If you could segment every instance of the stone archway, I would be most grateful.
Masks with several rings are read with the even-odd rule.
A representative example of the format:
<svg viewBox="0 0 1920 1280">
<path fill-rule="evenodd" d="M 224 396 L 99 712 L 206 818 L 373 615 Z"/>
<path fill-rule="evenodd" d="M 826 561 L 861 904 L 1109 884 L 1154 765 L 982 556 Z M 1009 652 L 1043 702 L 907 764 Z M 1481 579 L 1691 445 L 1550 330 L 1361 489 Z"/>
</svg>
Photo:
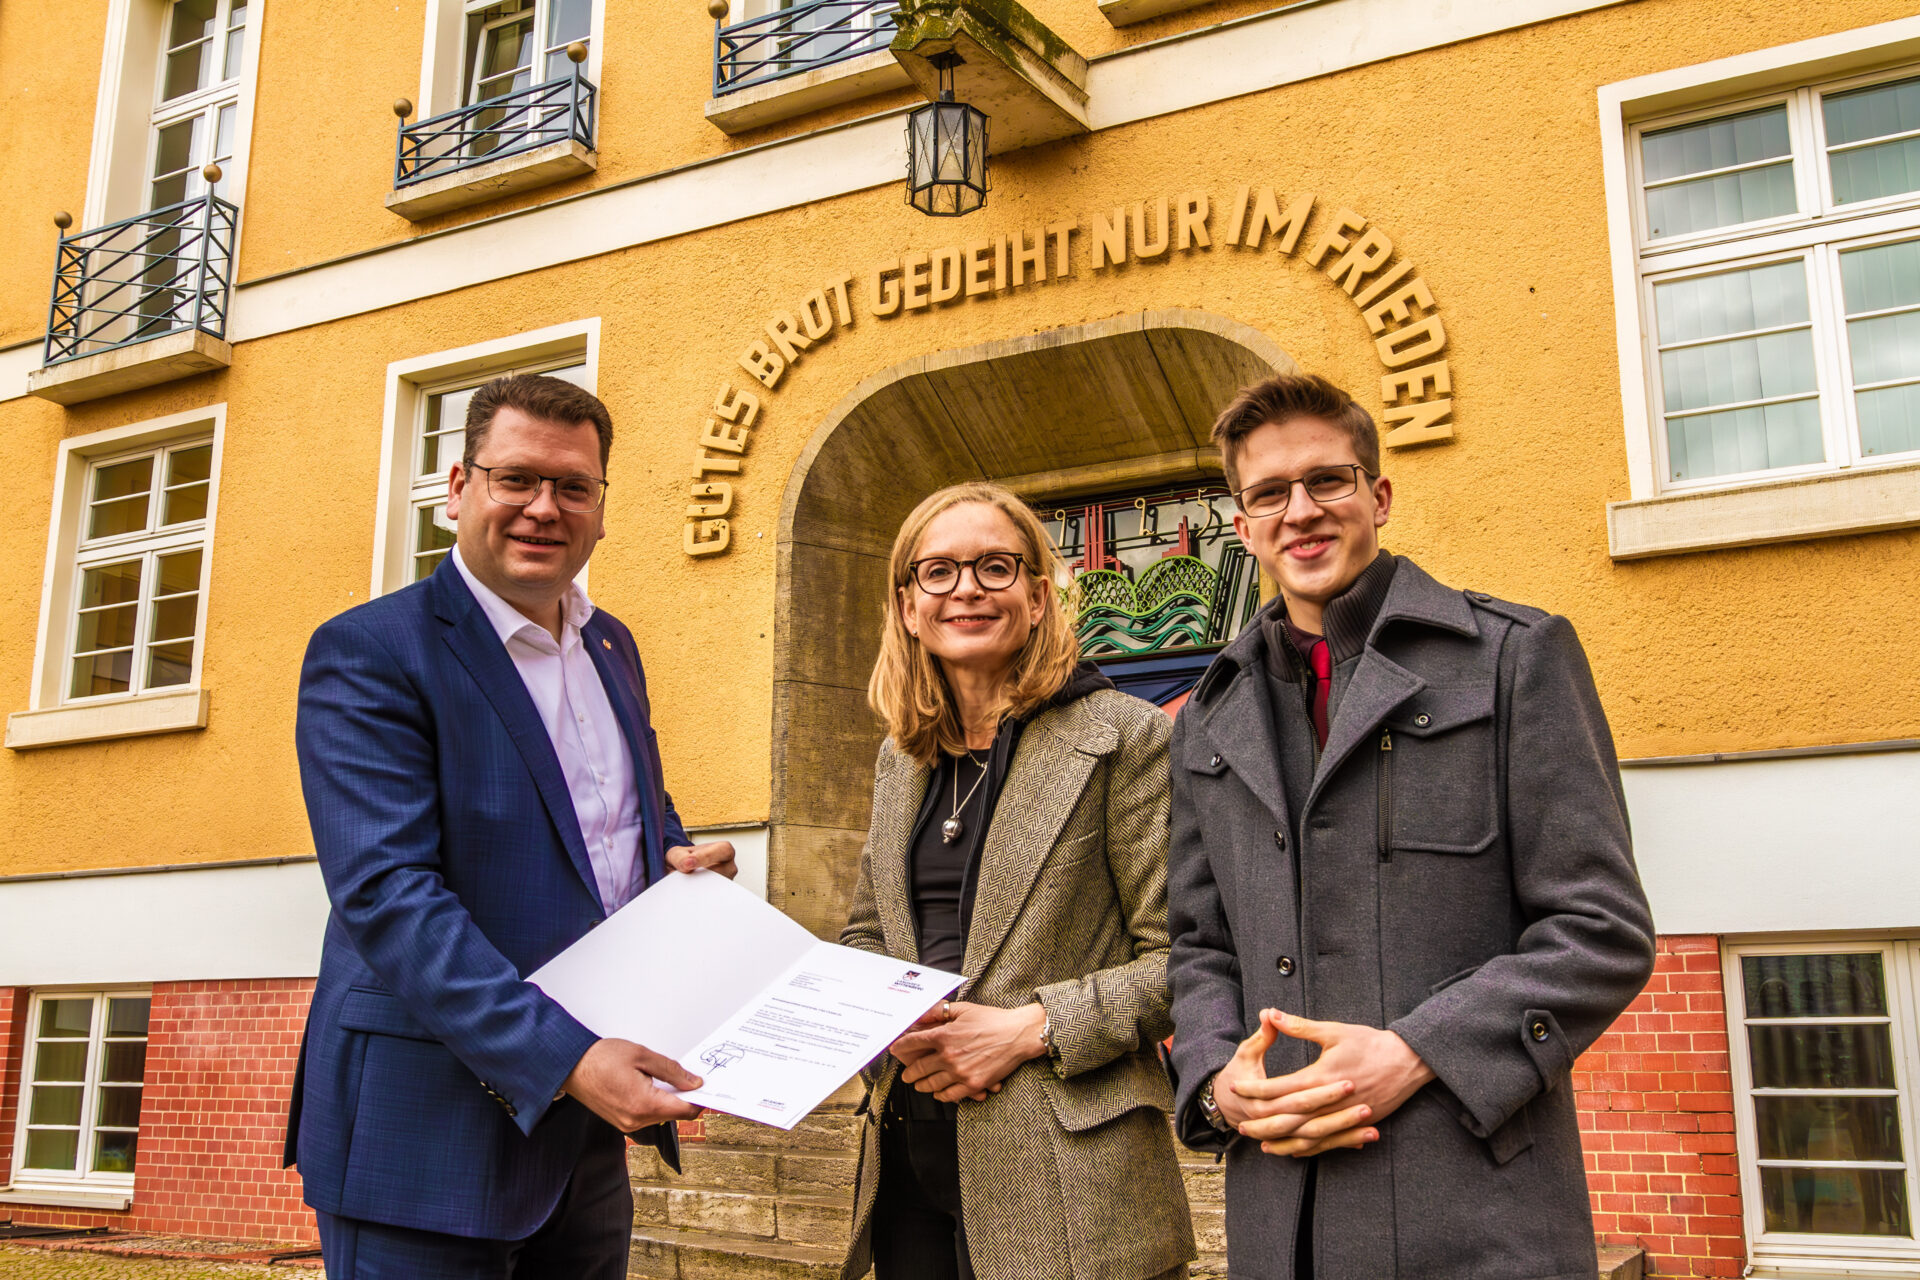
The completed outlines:
<svg viewBox="0 0 1920 1280">
<path fill-rule="evenodd" d="M 1150 311 L 911 359 L 868 378 L 836 406 L 797 459 L 785 493 L 778 535 L 768 899 L 822 936 L 833 937 L 843 923 L 869 816 L 873 759 L 882 735 L 865 701 L 866 683 L 877 651 L 888 554 L 899 523 L 923 496 L 939 487 L 972 479 L 994 479 L 1027 496 L 1066 496 L 1132 485 L 1218 477 L 1218 461 L 1206 439 L 1214 416 L 1240 386 L 1298 366 L 1275 342 L 1246 325 L 1196 310 Z"/>
</svg>

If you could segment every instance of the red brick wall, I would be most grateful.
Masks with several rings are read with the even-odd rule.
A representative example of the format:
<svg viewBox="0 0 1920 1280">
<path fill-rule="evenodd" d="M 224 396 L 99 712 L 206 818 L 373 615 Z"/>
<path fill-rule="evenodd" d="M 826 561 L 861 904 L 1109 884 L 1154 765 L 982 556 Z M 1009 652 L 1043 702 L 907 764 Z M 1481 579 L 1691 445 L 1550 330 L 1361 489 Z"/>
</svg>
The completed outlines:
<svg viewBox="0 0 1920 1280">
<path fill-rule="evenodd" d="M 1576 1063 L 1573 1076 L 1597 1231 L 1603 1242 L 1638 1246 L 1648 1251 L 1652 1275 L 1695 1277 L 1738 1277 L 1745 1261 L 1724 996 L 1717 937 L 1673 936 L 1659 939 L 1656 972 L 1646 988 L 1605 1035 Z"/>
<path fill-rule="evenodd" d="M 12 1150 L 18 1121 L 18 1081 L 23 1052 L 27 1001 L 24 993 L 11 988 L 0 988 L 0 1186 L 7 1185 L 11 1177 Z"/>
<path fill-rule="evenodd" d="M 125 1213 L 96 1213 L 11 1207 L 8 1215 L 19 1221 L 81 1226 L 108 1225 L 124 1229 L 279 1242 L 311 1242 L 317 1239 L 312 1216 L 301 1202 L 298 1175 L 280 1167 L 286 1117 L 300 1036 L 313 985 L 310 980 L 252 980 L 158 984 L 154 987 L 134 1203 Z M 0 1142 L 10 1142 L 18 1089 L 0 1079 Z M 15 1035 L 0 1040 L 0 1074 L 18 1058 Z M 0 992 L 0 1001 L 25 1006 L 27 992 Z M 0 1002 L 0 1037 L 8 1024 Z"/>
</svg>

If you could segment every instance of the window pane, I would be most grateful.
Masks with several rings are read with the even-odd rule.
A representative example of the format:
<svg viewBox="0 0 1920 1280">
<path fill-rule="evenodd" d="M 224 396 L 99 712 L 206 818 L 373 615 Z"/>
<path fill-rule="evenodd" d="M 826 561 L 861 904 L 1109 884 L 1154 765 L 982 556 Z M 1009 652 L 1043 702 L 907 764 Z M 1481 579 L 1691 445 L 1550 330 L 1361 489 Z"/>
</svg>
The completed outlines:
<svg viewBox="0 0 1920 1280">
<path fill-rule="evenodd" d="M 1843 291 L 1847 315 L 1856 315 L 1920 303 L 1920 241 L 1904 241 L 1845 253 L 1840 256 Z"/>
<path fill-rule="evenodd" d="M 1853 360 L 1853 376 L 1856 384 L 1870 384 L 1920 376 L 1920 311 L 1910 311 L 1848 322 L 1847 334 Z"/>
<path fill-rule="evenodd" d="M 1672 412 L 1815 392 L 1817 388 L 1811 329 L 1800 329 L 1754 337 L 1680 348 L 1662 353 L 1662 384 L 1666 410 Z"/>
<path fill-rule="evenodd" d="M 1920 450 L 1920 384 L 1910 384 L 1856 394 L 1856 403 L 1863 456 L 1880 456 Z"/>
<path fill-rule="evenodd" d="M 149 1030 L 151 998 L 128 998 L 110 999 L 105 1034 L 110 1037 L 132 1036 L 145 1037 Z"/>
<path fill-rule="evenodd" d="M 74 651 L 78 654 L 130 647 L 135 641 L 136 605 L 127 605 L 81 613 L 77 623 Z"/>
<path fill-rule="evenodd" d="M 1662 346 L 1807 322 L 1810 318 L 1805 269 L 1798 260 L 1672 282 L 1655 287 L 1659 341 Z"/>
<path fill-rule="evenodd" d="M 1816 1169 L 1764 1167 L 1759 1169 L 1767 1230 L 1781 1232 L 1889 1236 L 1910 1235 L 1903 1170 Z"/>
<path fill-rule="evenodd" d="M 80 607 L 85 608 L 136 602 L 139 596 L 143 561 L 134 559 L 88 569 L 83 573 Z"/>
<path fill-rule="evenodd" d="M 147 686 L 153 688 L 179 685 L 190 683 L 193 646 L 190 642 L 156 645 L 149 650 Z"/>
<path fill-rule="evenodd" d="M 200 152 L 199 137 L 203 117 L 195 116 L 158 130 L 153 176 L 157 178 L 181 172 L 193 166 L 196 155 Z"/>
<path fill-rule="evenodd" d="M 206 515 L 210 487 L 205 481 L 170 490 L 166 493 L 162 525 L 169 526 L 204 519 Z"/>
<path fill-rule="evenodd" d="M 237 119 L 237 104 L 228 104 L 219 108 L 215 115 L 215 141 L 214 152 L 210 159 L 224 163 L 230 161 L 232 156 L 234 131 Z"/>
<path fill-rule="evenodd" d="M 79 1125 L 84 1089 L 80 1086 L 55 1086 L 37 1085 L 32 1088 L 28 1122 L 34 1125 Z"/>
<path fill-rule="evenodd" d="M 173 48 L 211 35 L 216 7 L 215 0 L 177 0 L 172 7 L 167 46 Z"/>
<path fill-rule="evenodd" d="M 90 1035 L 93 1004 L 92 998 L 75 999 L 50 999 L 42 1002 L 38 1035 L 42 1038 L 85 1038 Z"/>
<path fill-rule="evenodd" d="M 1849 317 L 1903 307 L 1920 308 L 1920 241 L 1907 241 L 1843 253 L 1840 259 L 1844 306 Z M 1855 386 L 1920 379 L 1920 309 L 1848 320 L 1847 332 Z M 1855 392 L 1861 451 L 1866 457 L 1920 450 L 1920 385 L 1912 384 Z"/>
<path fill-rule="evenodd" d="M 1650 133 L 1642 138 L 1644 177 L 1648 184 L 1776 159 L 1781 163 L 1664 187 L 1650 186 L 1646 192 L 1650 235 L 1656 239 L 1792 213 L 1798 208 L 1790 160 L 1791 148 L 1785 105 Z"/>
<path fill-rule="evenodd" d="M 195 633 L 198 598 L 196 593 L 166 599 L 156 602 L 153 612 L 154 620 L 150 639 L 156 642 L 175 640 L 191 640 Z"/>
<path fill-rule="evenodd" d="M 132 654 L 128 649 L 117 652 L 76 658 L 68 696 L 76 698 L 128 692 L 131 684 Z"/>
<path fill-rule="evenodd" d="M 418 581 L 430 575 L 456 542 L 456 531 L 446 516 L 444 503 L 434 506 L 417 508 L 414 538 L 414 580 Z"/>
<path fill-rule="evenodd" d="M 104 1057 L 100 1077 L 101 1081 L 136 1084 L 142 1083 L 147 1047 L 146 1041 L 127 1041 L 123 1042 L 109 1042 L 104 1045 Z"/>
<path fill-rule="evenodd" d="M 190 448 L 173 450 L 168 456 L 166 484 L 173 486 L 195 481 L 207 481 L 210 477 L 212 445 L 206 444 Z"/>
<path fill-rule="evenodd" d="M 95 1172 L 116 1173 L 134 1173 L 138 1132 L 101 1132 L 96 1134 L 96 1146 L 93 1167 Z"/>
<path fill-rule="evenodd" d="M 137 1087 L 110 1087 L 100 1089 L 98 1125 L 110 1128 L 138 1128 L 143 1090 Z"/>
<path fill-rule="evenodd" d="M 230 10 L 228 34 L 226 40 L 223 79 L 232 79 L 240 75 L 244 45 L 244 31 L 247 9 L 246 0 L 234 0 Z"/>
<path fill-rule="evenodd" d="M 1748 1030 L 1755 1087 L 1787 1088 L 1892 1089 L 1896 1083 L 1889 1025 L 1814 1025 L 1750 1026 Z"/>
<path fill-rule="evenodd" d="M 1742 968 L 1747 1018 L 1818 1017 L 1877 1017 L 1887 1013 L 1882 955 L 1876 953 L 1857 954 L 1801 954 L 1742 957 Z"/>
<path fill-rule="evenodd" d="M 164 595 L 198 590 L 200 584 L 202 551 L 196 548 L 191 550 L 164 555 L 158 557 L 159 579 L 156 595 Z"/>
<path fill-rule="evenodd" d="M 211 35 L 216 0 L 178 0 L 173 6 L 167 44 L 170 51 L 167 58 L 161 100 L 165 102 L 196 91 L 209 83 L 211 44 L 205 38 Z"/>
<path fill-rule="evenodd" d="M 1920 138 L 1908 138 L 1856 149 L 1832 153 L 1829 158 L 1835 205 L 1840 205 L 1920 190 Z"/>
<path fill-rule="evenodd" d="M 146 530 L 148 520 L 150 495 L 143 491 L 130 497 L 110 500 L 93 505 L 90 513 L 87 534 L 88 539 L 109 537 Z"/>
<path fill-rule="evenodd" d="M 429 396 L 418 476 L 442 475 L 460 458 L 464 445 L 464 424 L 468 406 L 476 387 Z"/>
<path fill-rule="evenodd" d="M 114 498 L 145 494 L 151 489 L 153 457 L 149 456 L 98 468 L 95 472 L 92 500 L 96 502 Z"/>
<path fill-rule="evenodd" d="M 585 41 L 589 37 L 592 0 L 552 0 L 550 7 L 549 46 L 557 47 L 576 40 Z"/>
<path fill-rule="evenodd" d="M 1902 1161 L 1897 1099 L 1889 1097 L 1760 1097 L 1755 1098 L 1760 1158 L 1829 1161 Z"/>
<path fill-rule="evenodd" d="M 1824 97 L 1823 106 L 1829 148 L 1920 130 L 1920 79 L 1910 79 Z M 1909 138 L 1829 153 L 1835 203 L 1840 204 L 1920 190 L 1920 138 Z"/>
<path fill-rule="evenodd" d="M 75 1169 L 78 1155 L 78 1132 L 73 1130 L 56 1131 L 28 1130 L 24 1168 L 71 1171 Z"/>
<path fill-rule="evenodd" d="M 97 469 L 95 473 L 87 538 L 99 538 L 143 530 L 147 527 L 149 498 L 154 460 L 151 456 Z"/>
<path fill-rule="evenodd" d="M 60 1083 L 83 1083 L 88 1047 L 86 1041 L 61 1041 L 57 1042 L 43 1042 L 36 1047 L 33 1079 L 35 1083 L 49 1082 Z"/>
</svg>

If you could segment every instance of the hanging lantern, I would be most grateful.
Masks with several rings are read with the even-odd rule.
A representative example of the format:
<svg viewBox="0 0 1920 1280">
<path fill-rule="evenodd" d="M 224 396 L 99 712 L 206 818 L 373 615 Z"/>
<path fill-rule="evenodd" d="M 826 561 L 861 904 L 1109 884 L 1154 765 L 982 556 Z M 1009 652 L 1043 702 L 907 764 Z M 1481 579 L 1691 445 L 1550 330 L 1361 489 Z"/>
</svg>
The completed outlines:
<svg viewBox="0 0 1920 1280">
<path fill-rule="evenodd" d="M 908 118 L 908 202 L 927 216 L 959 217 L 983 206 L 989 186 L 987 170 L 988 116 L 973 106 L 955 101 L 954 69 L 962 60 L 950 52 L 931 59 L 939 74 L 939 100 L 911 111 Z"/>
</svg>

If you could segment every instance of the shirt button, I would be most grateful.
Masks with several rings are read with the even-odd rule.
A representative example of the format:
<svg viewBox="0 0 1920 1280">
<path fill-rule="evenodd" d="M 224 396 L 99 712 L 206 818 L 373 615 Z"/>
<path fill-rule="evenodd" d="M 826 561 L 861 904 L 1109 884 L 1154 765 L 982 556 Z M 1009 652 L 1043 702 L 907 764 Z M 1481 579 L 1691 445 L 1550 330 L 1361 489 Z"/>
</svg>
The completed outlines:
<svg viewBox="0 0 1920 1280">
<path fill-rule="evenodd" d="M 1276 960 L 1276 968 L 1282 977 L 1291 976 L 1295 969 L 1295 961 L 1289 956 L 1283 955 Z"/>
</svg>

